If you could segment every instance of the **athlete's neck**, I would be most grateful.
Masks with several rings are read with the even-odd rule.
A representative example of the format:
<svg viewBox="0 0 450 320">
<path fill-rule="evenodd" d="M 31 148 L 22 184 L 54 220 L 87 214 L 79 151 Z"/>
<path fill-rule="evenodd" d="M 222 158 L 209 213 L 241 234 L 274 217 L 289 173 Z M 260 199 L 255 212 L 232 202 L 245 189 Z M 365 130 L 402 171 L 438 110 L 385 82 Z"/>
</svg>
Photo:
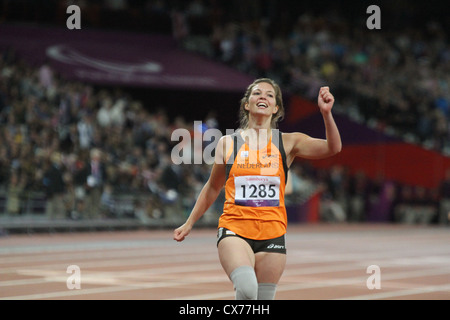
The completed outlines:
<svg viewBox="0 0 450 320">
<path fill-rule="evenodd" d="M 271 129 L 263 129 L 247 128 L 242 131 L 242 136 L 247 145 L 252 149 L 257 150 L 261 149 L 267 146 L 271 139 Z"/>
<path fill-rule="evenodd" d="M 271 117 L 250 117 L 248 123 L 246 130 L 247 129 L 253 129 L 257 131 L 263 130 L 267 130 L 265 131 L 270 132 L 271 128 Z"/>
</svg>

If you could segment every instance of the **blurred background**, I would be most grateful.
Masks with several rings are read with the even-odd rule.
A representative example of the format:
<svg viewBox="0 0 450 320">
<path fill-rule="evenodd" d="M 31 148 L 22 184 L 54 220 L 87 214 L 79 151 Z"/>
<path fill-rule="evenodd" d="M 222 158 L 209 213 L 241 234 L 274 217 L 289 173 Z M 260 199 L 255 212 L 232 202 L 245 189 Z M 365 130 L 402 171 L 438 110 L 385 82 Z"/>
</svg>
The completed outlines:
<svg viewBox="0 0 450 320">
<path fill-rule="evenodd" d="M 319 86 L 328 85 L 336 99 L 333 110 L 343 141 L 343 151 L 333 158 L 318 161 L 296 160 L 290 170 L 286 201 L 290 223 L 352 223 L 373 222 L 448 225 L 450 210 L 450 87 L 449 6 L 443 1 L 374 1 L 184 0 L 99 0 L 93 1 L 27 0 L 0 0 L 0 228 L 2 233 L 87 229 L 120 229 L 176 226 L 187 218 L 212 168 L 206 164 L 173 165 L 170 157 L 172 149 L 179 141 L 171 141 L 172 132 L 179 128 L 187 129 L 193 135 L 213 127 L 222 131 L 237 128 L 239 101 L 248 85 L 257 77 L 270 77 L 282 86 L 286 116 L 279 126 L 282 131 L 300 131 L 316 137 L 324 137 L 324 127 L 316 102 Z M 223 193 L 198 224 L 215 227 L 224 200 Z M 366 10 L 373 3 L 381 9 L 381 29 L 369 30 L 365 24 L 370 15 Z M 80 7 L 80 29 L 68 29 L 66 24 L 72 13 L 65 12 L 70 4 Z"/>
</svg>

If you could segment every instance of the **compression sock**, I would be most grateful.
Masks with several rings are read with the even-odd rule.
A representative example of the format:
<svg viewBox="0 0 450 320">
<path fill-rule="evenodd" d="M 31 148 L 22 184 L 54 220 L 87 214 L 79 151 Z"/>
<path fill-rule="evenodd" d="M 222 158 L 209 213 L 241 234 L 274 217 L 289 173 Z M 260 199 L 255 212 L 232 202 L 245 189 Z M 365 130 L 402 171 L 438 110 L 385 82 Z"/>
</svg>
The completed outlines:
<svg viewBox="0 0 450 320">
<path fill-rule="evenodd" d="M 260 300 L 274 300 L 276 291 L 277 285 L 273 283 L 259 283 L 258 286 L 258 294 L 257 299 Z"/>
</svg>

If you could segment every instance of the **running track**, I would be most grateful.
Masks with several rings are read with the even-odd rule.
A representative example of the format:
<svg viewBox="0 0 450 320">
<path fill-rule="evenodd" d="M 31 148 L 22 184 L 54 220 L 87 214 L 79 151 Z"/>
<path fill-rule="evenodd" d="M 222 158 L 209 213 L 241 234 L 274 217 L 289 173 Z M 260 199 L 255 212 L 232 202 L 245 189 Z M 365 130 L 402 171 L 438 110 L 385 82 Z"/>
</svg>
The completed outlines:
<svg viewBox="0 0 450 320">
<path fill-rule="evenodd" d="M 195 229 L 183 243 L 172 241 L 172 230 L 150 230 L 106 232 L 16 235 L 0 238 L 0 299 L 52 299 L 115 300 L 136 299 L 155 300 L 170 299 L 221 300 L 234 299 L 233 287 L 219 265 L 215 243 L 215 229 Z M 287 238 L 288 258 L 286 269 L 279 284 L 276 299 L 290 300 L 367 299 L 429 299 L 450 300 L 450 228 L 425 226 L 373 225 L 306 225 L 289 226 Z M 371 275 L 366 271 L 369 265 L 379 265 L 381 289 L 368 290 L 366 282 Z M 67 289 L 67 279 L 72 275 L 66 272 L 69 265 L 77 265 L 80 269 L 81 289 Z"/>
</svg>

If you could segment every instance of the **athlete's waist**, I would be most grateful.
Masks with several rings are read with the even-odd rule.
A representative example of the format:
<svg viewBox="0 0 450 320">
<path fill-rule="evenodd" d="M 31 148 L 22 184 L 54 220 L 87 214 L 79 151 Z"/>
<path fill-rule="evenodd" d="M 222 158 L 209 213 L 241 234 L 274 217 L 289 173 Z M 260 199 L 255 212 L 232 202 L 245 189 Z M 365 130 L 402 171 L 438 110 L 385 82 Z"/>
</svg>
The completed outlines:
<svg viewBox="0 0 450 320">
<path fill-rule="evenodd" d="M 219 220 L 218 226 L 219 228 L 223 227 L 233 231 L 238 234 L 246 238 L 256 240 L 272 239 L 280 236 L 286 233 L 287 221 L 285 220 L 269 220 L 269 221 L 258 219 L 247 219 L 243 218 L 231 217 L 226 215 L 222 215 Z"/>
<path fill-rule="evenodd" d="M 232 203 L 225 202 L 223 210 L 223 215 L 232 216 L 236 218 L 250 219 L 261 220 L 283 220 L 286 215 L 286 209 L 284 204 L 275 207 L 271 206 L 267 206 L 253 207 L 243 206 Z"/>
</svg>

